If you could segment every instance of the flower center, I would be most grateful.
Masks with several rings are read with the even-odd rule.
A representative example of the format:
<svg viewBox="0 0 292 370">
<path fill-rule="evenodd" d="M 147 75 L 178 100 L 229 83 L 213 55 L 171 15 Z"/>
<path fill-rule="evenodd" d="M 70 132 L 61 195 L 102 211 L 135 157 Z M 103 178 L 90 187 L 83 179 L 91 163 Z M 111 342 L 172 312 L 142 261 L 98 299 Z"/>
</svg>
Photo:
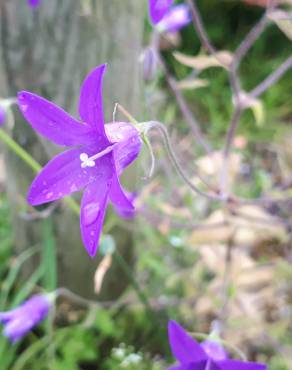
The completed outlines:
<svg viewBox="0 0 292 370">
<path fill-rule="evenodd" d="M 87 153 L 81 153 L 80 156 L 81 164 L 81 168 L 94 167 L 95 165 L 95 160 L 111 152 L 113 149 L 115 145 L 115 144 L 112 145 L 107 147 L 107 148 L 100 152 L 90 157 L 89 157 Z"/>
</svg>

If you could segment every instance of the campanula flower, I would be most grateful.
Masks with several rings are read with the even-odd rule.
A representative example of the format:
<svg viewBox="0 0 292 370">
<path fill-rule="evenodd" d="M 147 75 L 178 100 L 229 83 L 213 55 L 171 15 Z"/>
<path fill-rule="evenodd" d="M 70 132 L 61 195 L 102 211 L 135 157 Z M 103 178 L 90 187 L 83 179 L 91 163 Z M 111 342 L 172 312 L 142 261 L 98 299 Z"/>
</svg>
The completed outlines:
<svg viewBox="0 0 292 370">
<path fill-rule="evenodd" d="M 18 307 L 9 311 L 5 312 L 0 312 L 0 321 L 4 326 L 3 334 L 13 343 L 20 339 L 24 336 L 30 331 L 41 321 L 48 315 L 51 303 L 51 298 L 49 294 L 45 295 L 35 295 Z"/>
<path fill-rule="evenodd" d="M 41 0 L 27 0 L 28 5 L 32 8 L 37 8 L 40 4 Z"/>
<path fill-rule="evenodd" d="M 181 4 L 173 7 L 173 0 L 149 0 L 149 9 L 150 19 L 152 23 L 160 33 L 169 32 L 176 32 L 187 25 L 191 22 L 191 17 L 190 13 L 189 8 L 186 4 Z"/>
<path fill-rule="evenodd" d="M 170 321 L 168 327 L 168 333 L 170 345 L 173 354 L 179 364 L 171 367 L 167 370 L 267 370 L 267 365 L 251 362 L 246 362 L 228 359 L 227 353 L 225 351 L 219 343 L 213 340 L 208 340 L 200 344 L 193 339 L 179 324 L 174 321 Z"/>
<path fill-rule="evenodd" d="M 120 184 L 119 177 L 124 169 L 137 158 L 141 147 L 141 139 L 138 131 L 133 125 L 123 122 L 104 124 L 102 101 L 102 82 L 107 65 L 101 65 L 93 70 L 86 78 L 82 85 L 79 103 L 79 111 L 81 122 L 77 120 L 56 105 L 37 95 L 23 91 L 18 94 L 18 99 L 20 110 L 26 119 L 36 131 L 58 145 L 66 147 L 74 147 L 58 155 L 47 164 L 33 182 L 28 193 L 28 202 L 34 206 L 53 201 L 85 188 L 81 204 L 80 224 L 82 239 L 88 253 L 92 258 L 96 253 L 108 202 L 111 201 L 119 214 L 134 212 L 134 206 Z"/>
</svg>

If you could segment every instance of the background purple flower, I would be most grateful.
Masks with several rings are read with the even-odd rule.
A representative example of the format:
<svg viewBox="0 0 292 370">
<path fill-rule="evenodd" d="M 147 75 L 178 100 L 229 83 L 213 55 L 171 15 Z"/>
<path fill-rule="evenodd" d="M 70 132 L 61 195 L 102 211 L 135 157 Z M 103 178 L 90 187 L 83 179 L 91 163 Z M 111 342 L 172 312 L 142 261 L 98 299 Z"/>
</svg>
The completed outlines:
<svg viewBox="0 0 292 370">
<path fill-rule="evenodd" d="M 140 151 L 141 141 L 139 133 L 133 125 L 123 122 L 116 122 L 104 126 L 102 99 L 102 82 L 107 65 L 101 65 L 93 70 L 86 78 L 81 88 L 79 107 L 79 112 L 82 122 L 80 122 L 52 103 L 43 98 L 28 92 L 22 92 L 18 94 L 19 107 L 24 116 L 34 129 L 50 140 L 59 145 L 73 148 L 58 155 L 47 164 L 33 182 L 28 194 L 28 202 L 34 206 L 53 201 L 80 190 L 85 189 L 81 204 L 80 224 L 82 239 L 88 253 L 92 258 L 96 253 L 107 206 L 110 200 L 119 214 L 134 212 L 134 206 L 121 186 L 119 178 L 124 168 L 136 159 Z"/>
<path fill-rule="evenodd" d="M 3 334 L 13 343 L 20 339 L 30 331 L 35 326 L 46 317 L 49 311 L 51 302 L 48 295 L 35 295 L 20 306 L 10 311 L 6 312 L 0 312 L 0 321 L 4 326 Z"/>
<path fill-rule="evenodd" d="M 248 370 L 267 370 L 267 365 L 251 362 L 244 362 L 236 360 L 232 360 L 228 359 L 227 355 L 223 348 L 216 342 L 208 340 L 202 343 L 201 345 L 197 342 L 188 334 L 185 331 L 179 324 L 174 321 L 170 321 L 168 327 L 168 332 L 169 340 L 172 352 L 179 364 L 171 367 L 167 370 Z"/>
<path fill-rule="evenodd" d="M 157 25 L 157 29 L 161 32 L 176 32 L 178 31 L 182 28 L 188 25 L 191 21 L 191 15 L 189 9 L 189 8 L 186 4 L 182 4 L 173 7 L 168 11 L 162 19 Z"/>
<path fill-rule="evenodd" d="M 36 8 L 40 5 L 41 1 L 42 0 L 27 0 L 28 5 L 32 8 Z"/>
<path fill-rule="evenodd" d="M 172 4 L 173 4 L 173 0 L 149 0 L 149 11 L 150 17 L 152 24 L 156 25 L 162 19 L 169 9 Z"/>
</svg>

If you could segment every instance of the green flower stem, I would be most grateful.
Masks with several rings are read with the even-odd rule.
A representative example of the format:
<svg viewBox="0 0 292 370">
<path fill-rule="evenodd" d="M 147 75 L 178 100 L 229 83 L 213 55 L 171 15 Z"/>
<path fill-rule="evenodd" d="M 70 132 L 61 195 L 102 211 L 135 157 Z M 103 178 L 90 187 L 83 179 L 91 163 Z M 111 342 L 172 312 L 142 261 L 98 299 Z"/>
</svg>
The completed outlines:
<svg viewBox="0 0 292 370">
<path fill-rule="evenodd" d="M 6 144 L 7 146 L 11 150 L 30 167 L 35 173 L 39 173 L 42 168 L 42 166 L 26 151 L 13 139 L 2 129 L 0 129 L 0 140 Z M 68 197 L 64 199 L 64 201 L 75 213 L 79 215 L 80 211 L 80 207 L 79 206 L 75 201 L 75 200 L 69 197 Z"/>
<path fill-rule="evenodd" d="M 31 157 L 28 152 L 27 152 L 15 141 L 2 129 L 0 129 L 0 138 L 10 149 L 28 165 L 34 172 L 38 173 L 41 169 L 42 168 L 40 164 Z"/>
</svg>

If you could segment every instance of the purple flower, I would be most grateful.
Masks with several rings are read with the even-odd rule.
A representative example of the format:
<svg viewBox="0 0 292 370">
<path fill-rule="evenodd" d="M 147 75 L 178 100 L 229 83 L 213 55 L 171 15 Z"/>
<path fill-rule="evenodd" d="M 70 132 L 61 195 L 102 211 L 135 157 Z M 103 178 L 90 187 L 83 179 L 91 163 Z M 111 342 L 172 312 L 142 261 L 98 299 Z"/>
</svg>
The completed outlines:
<svg viewBox="0 0 292 370">
<path fill-rule="evenodd" d="M 40 4 L 41 0 L 27 0 L 28 5 L 32 8 L 37 8 Z"/>
<path fill-rule="evenodd" d="M 159 32 L 163 33 L 166 32 L 176 32 L 187 25 L 191 22 L 191 17 L 188 5 L 183 4 L 175 6 L 172 6 L 174 0 L 149 0 L 149 11 L 150 17 L 152 24 L 156 26 Z"/>
<path fill-rule="evenodd" d="M 151 22 L 155 25 L 159 22 L 160 22 L 162 18 L 163 18 L 170 8 L 173 3 L 173 0 L 149 0 L 149 11 Z"/>
<path fill-rule="evenodd" d="M 28 333 L 35 326 L 46 317 L 49 311 L 51 303 L 49 295 L 35 295 L 20 306 L 10 311 L 6 312 L 0 312 L 0 321 L 4 326 L 3 334 L 13 343 L 20 339 Z"/>
<path fill-rule="evenodd" d="M 96 253 L 108 202 L 112 202 L 117 211 L 121 214 L 134 211 L 134 206 L 121 186 L 119 177 L 125 167 L 135 160 L 140 152 L 141 142 L 138 130 L 128 123 L 122 122 L 117 122 L 104 125 L 102 102 L 102 83 L 106 65 L 101 65 L 93 70 L 87 77 L 82 85 L 79 103 L 79 112 L 82 122 L 80 122 L 69 115 L 65 111 L 43 98 L 28 92 L 20 92 L 18 96 L 19 107 L 24 116 L 34 129 L 50 140 L 59 145 L 67 147 L 76 147 L 58 155 L 47 164 L 33 182 L 28 194 L 28 202 L 34 206 L 53 201 L 85 188 L 81 204 L 80 226 L 83 241 L 88 253 L 92 258 Z"/>
<path fill-rule="evenodd" d="M 182 4 L 173 7 L 168 11 L 162 19 L 157 25 L 157 29 L 162 33 L 167 32 L 169 33 L 178 31 L 182 28 L 188 25 L 191 21 L 191 15 L 189 9 L 189 8 L 186 4 Z"/>
<path fill-rule="evenodd" d="M 174 321 L 170 321 L 168 327 L 168 332 L 169 340 L 172 352 L 179 364 L 171 367 L 167 370 L 267 370 L 267 365 L 250 362 L 244 362 L 236 360 L 232 360 L 228 359 L 227 355 L 223 348 L 218 343 L 213 340 L 207 340 L 200 345 L 188 334 L 185 331 L 179 324 Z"/>
<path fill-rule="evenodd" d="M 4 124 L 6 116 L 6 112 L 5 110 L 1 105 L 0 103 L 0 105 L 0 127 Z"/>
</svg>

